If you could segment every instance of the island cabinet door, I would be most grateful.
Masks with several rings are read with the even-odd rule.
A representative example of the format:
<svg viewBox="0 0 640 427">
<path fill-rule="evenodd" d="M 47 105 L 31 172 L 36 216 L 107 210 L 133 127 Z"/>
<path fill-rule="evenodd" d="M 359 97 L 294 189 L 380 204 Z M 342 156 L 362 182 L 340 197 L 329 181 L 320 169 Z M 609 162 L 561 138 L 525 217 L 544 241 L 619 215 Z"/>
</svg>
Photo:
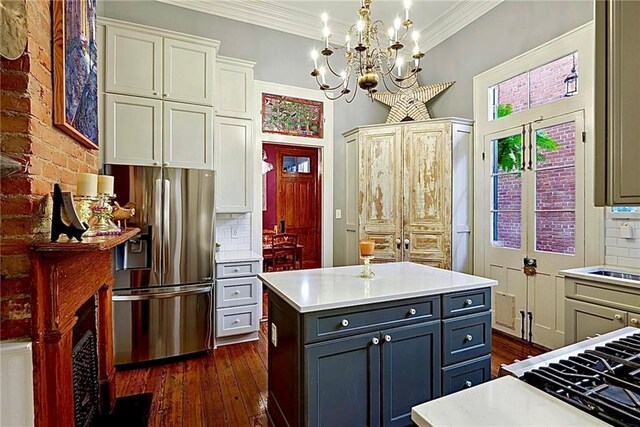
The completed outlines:
<svg viewBox="0 0 640 427">
<path fill-rule="evenodd" d="M 323 342 L 305 346 L 305 354 L 307 378 L 306 389 L 306 425 L 310 427 L 321 426 L 341 427 L 366 426 L 380 426 L 380 334 L 376 332 Z"/>
<path fill-rule="evenodd" d="M 439 397 L 441 393 L 440 372 L 441 368 L 440 351 L 440 321 L 412 325 L 381 331 L 381 355 L 382 377 L 381 386 L 382 426 L 410 426 L 414 425 L 411 420 L 411 407 Z"/>
</svg>

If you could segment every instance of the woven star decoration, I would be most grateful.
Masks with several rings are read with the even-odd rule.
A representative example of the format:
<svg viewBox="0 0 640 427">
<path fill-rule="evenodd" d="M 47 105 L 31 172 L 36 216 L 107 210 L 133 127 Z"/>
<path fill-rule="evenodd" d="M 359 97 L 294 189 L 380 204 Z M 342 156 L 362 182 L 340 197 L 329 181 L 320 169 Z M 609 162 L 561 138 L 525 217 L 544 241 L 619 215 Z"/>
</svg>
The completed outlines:
<svg viewBox="0 0 640 427">
<path fill-rule="evenodd" d="M 404 121 L 408 118 L 417 121 L 430 119 L 431 116 L 427 108 L 426 103 L 455 83 L 456 82 L 447 82 L 415 87 L 416 75 L 413 75 L 402 84 L 409 87 L 405 89 L 400 89 L 395 93 L 385 92 L 372 94 L 374 99 L 391 107 L 386 123 L 398 123 Z"/>
</svg>

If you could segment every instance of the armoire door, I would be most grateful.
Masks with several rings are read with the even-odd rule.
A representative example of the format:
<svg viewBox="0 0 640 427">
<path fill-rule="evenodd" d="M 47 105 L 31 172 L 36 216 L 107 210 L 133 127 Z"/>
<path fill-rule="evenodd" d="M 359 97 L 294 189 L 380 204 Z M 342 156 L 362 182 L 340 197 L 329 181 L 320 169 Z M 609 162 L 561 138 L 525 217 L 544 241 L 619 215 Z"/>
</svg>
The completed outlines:
<svg viewBox="0 0 640 427">
<path fill-rule="evenodd" d="M 367 239 L 375 242 L 375 262 L 385 262 L 402 261 L 402 180 L 402 129 L 399 125 L 365 130 L 360 134 L 360 164 L 359 179 L 360 183 L 359 194 L 359 240 Z"/>
<path fill-rule="evenodd" d="M 451 269 L 451 227 L 452 221 L 451 204 L 451 125 L 440 123 L 421 123 L 405 126 L 403 134 L 404 181 L 403 185 L 404 197 L 402 246 L 404 255 L 402 260 L 425 264 L 440 268 Z"/>
</svg>

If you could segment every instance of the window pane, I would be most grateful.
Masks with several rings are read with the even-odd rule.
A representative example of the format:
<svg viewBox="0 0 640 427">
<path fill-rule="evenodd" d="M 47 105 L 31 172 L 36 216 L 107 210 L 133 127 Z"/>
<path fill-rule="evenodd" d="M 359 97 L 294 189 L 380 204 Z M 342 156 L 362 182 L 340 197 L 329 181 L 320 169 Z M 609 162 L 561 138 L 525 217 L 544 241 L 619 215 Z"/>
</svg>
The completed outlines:
<svg viewBox="0 0 640 427">
<path fill-rule="evenodd" d="M 521 206 L 521 196 L 522 188 L 521 177 L 517 174 L 502 174 L 494 176 L 494 189 L 493 210 L 520 210 Z"/>
<path fill-rule="evenodd" d="M 578 65 L 578 54 L 576 52 L 534 69 L 530 71 L 529 77 L 530 91 L 530 104 L 531 108 L 542 105 L 564 98 L 566 91 L 564 80 L 571 72 L 573 65 L 573 60 L 575 56 L 576 72 L 579 76 Z"/>
<path fill-rule="evenodd" d="M 514 248 L 521 248 L 521 212 L 494 212 L 492 216 L 493 218 L 493 234 L 492 245 L 497 247 Z"/>
<path fill-rule="evenodd" d="M 562 166 L 573 166 L 575 161 L 575 145 L 576 141 L 575 128 L 575 123 L 572 121 L 541 129 L 536 131 L 536 157 L 537 169 Z"/>
<path fill-rule="evenodd" d="M 284 172 L 291 173 L 310 173 L 310 157 L 305 157 L 283 156 L 283 168 Z"/>
<path fill-rule="evenodd" d="M 522 160 L 522 137 L 519 133 L 499 139 L 493 140 L 492 149 L 492 158 L 493 160 L 492 169 L 495 174 L 502 172 L 512 172 L 517 171 L 521 168 Z"/>
<path fill-rule="evenodd" d="M 536 212 L 536 250 L 541 251 L 565 254 L 575 254 L 575 212 Z"/>
<path fill-rule="evenodd" d="M 551 169 L 536 171 L 536 210 L 575 210 L 575 167 L 564 167 Z"/>
<path fill-rule="evenodd" d="M 528 74 L 526 72 L 502 82 L 491 88 L 489 93 L 493 94 L 494 98 L 492 102 L 493 106 L 493 117 L 490 117 L 491 120 L 506 116 L 510 114 L 529 109 L 529 103 Z"/>
</svg>

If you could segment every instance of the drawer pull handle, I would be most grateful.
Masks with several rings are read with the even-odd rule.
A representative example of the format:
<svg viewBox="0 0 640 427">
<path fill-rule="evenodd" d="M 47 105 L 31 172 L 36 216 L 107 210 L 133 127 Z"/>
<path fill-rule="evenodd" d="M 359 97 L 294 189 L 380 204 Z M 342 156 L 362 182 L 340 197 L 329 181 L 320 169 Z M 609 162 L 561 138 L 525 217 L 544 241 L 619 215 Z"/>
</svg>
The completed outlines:
<svg viewBox="0 0 640 427">
<path fill-rule="evenodd" d="M 240 291 L 236 291 L 232 294 L 235 295 L 239 295 L 240 293 Z"/>
<path fill-rule="evenodd" d="M 235 269 L 234 267 L 234 272 L 239 272 L 240 270 L 237 266 Z"/>
<path fill-rule="evenodd" d="M 468 334 L 465 337 L 465 341 L 469 342 L 472 341 L 473 338 L 472 335 Z"/>
<path fill-rule="evenodd" d="M 377 337 L 373 337 L 371 341 L 373 345 L 378 345 L 379 343 L 379 339 Z"/>
<path fill-rule="evenodd" d="M 617 320 L 622 320 L 623 316 L 619 314 L 615 314 L 617 315 L 614 315 L 614 318 Z"/>
<path fill-rule="evenodd" d="M 464 387 L 465 388 L 469 388 L 473 385 L 471 381 L 467 380 L 466 382 L 465 380 Z"/>
<path fill-rule="evenodd" d="M 639 323 L 639 320 L 635 318 L 631 318 L 630 321 L 630 323 L 634 324 L 634 325 Z"/>
<path fill-rule="evenodd" d="M 343 319 L 341 322 L 341 324 L 343 327 L 347 327 L 349 325 L 349 321 L 347 319 Z"/>
<path fill-rule="evenodd" d="M 384 337 L 384 341 L 386 342 L 390 342 L 392 339 L 393 338 L 389 335 L 385 335 Z"/>
<path fill-rule="evenodd" d="M 240 322 L 240 321 L 241 320 L 237 319 L 232 323 L 237 324 L 241 323 Z"/>
<path fill-rule="evenodd" d="M 466 299 L 465 302 L 465 306 L 467 307 L 472 305 L 473 303 L 474 302 L 470 299 Z"/>
<path fill-rule="evenodd" d="M 413 314 L 414 316 L 417 312 L 415 308 L 411 308 L 409 311 L 409 315 L 413 316 Z"/>
</svg>

